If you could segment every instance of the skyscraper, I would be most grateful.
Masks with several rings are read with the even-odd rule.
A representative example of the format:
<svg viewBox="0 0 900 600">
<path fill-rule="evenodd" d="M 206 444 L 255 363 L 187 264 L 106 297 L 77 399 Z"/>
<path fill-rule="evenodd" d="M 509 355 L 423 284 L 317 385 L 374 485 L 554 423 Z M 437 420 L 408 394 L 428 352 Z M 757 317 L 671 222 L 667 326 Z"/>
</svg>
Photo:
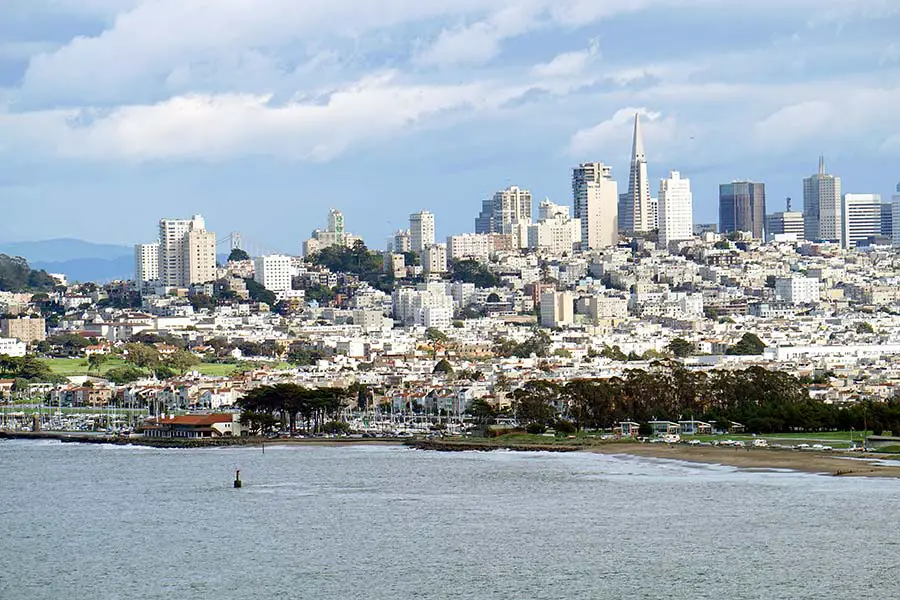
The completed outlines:
<svg viewBox="0 0 900 600">
<path fill-rule="evenodd" d="M 630 168 L 628 191 L 620 196 L 618 209 L 619 217 L 619 229 L 624 233 L 629 234 L 650 231 L 652 227 L 650 188 L 647 172 L 647 166 L 640 121 L 639 113 L 635 114 L 633 140 Z"/>
<path fill-rule="evenodd" d="M 689 178 L 681 178 L 679 171 L 672 171 L 667 179 L 661 179 L 658 198 L 659 204 L 659 242 L 665 249 L 670 241 L 691 239 L 693 230 L 692 209 L 692 195 Z"/>
<path fill-rule="evenodd" d="M 427 247 L 435 243 L 435 221 L 434 214 L 424 210 L 418 213 L 411 214 L 409 218 L 410 224 L 410 246 L 412 251 L 420 253 Z"/>
<path fill-rule="evenodd" d="M 842 200 L 841 191 L 841 178 L 825 173 L 824 156 L 820 156 L 818 173 L 804 179 L 804 238 L 810 241 L 827 241 L 838 242 L 842 240 L 841 229 L 842 220 L 841 213 Z"/>
<path fill-rule="evenodd" d="M 159 223 L 159 280 L 166 287 L 186 287 L 196 283 L 205 283 L 215 280 L 216 272 L 216 262 L 215 253 L 216 243 L 215 232 L 205 231 L 205 221 L 201 215 L 196 215 L 189 219 L 162 219 Z"/>
<path fill-rule="evenodd" d="M 898 183 L 896 187 L 896 192 L 892 197 L 892 247 L 900 247 L 900 183 Z"/>
<path fill-rule="evenodd" d="M 616 245 L 618 241 L 618 190 L 616 181 L 612 179 L 610 167 L 602 163 L 595 162 L 581 164 L 573 170 L 572 188 L 575 217 L 580 219 L 582 233 L 581 240 L 582 249 L 593 249 Z"/>
<path fill-rule="evenodd" d="M 719 205 L 719 228 L 721 233 L 730 233 L 740 231 L 750 232 L 754 238 L 763 239 L 765 227 L 765 184 L 746 181 L 736 181 L 729 184 L 720 184 Z"/>
<path fill-rule="evenodd" d="M 842 216 L 841 233 L 841 246 L 847 249 L 856 247 L 858 242 L 881 235 L 881 196 L 877 194 L 849 194 L 843 194 L 841 212 Z"/>
</svg>

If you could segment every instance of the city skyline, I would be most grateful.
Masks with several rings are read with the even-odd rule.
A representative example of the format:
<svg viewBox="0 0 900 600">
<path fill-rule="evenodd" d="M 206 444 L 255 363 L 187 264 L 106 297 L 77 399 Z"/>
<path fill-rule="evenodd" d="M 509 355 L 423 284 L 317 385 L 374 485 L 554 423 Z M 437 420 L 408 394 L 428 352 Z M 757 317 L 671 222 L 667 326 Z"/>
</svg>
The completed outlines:
<svg viewBox="0 0 900 600">
<path fill-rule="evenodd" d="M 570 204 L 570 169 L 583 162 L 601 161 L 611 167 L 621 192 L 626 191 L 633 116 L 641 113 L 651 191 L 673 169 L 692 180 L 695 222 L 715 222 L 717 185 L 740 178 L 765 182 L 770 198 L 802 198 L 802 178 L 815 171 L 815 157 L 823 153 L 847 192 L 891 195 L 899 178 L 900 118 L 892 108 L 900 99 L 900 57 L 893 38 L 900 9 L 888 3 L 857 8 L 835 0 L 771 2 L 729 7 L 728 20 L 702 2 L 653 0 L 636 6 L 598 6 L 578 0 L 431 3 L 426 7 L 404 0 L 384 14 L 344 2 L 308 2 L 304 9 L 247 8 L 227 1 L 214 15 L 196 9 L 194 0 L 30 2 L 11 0 L 0 33 L 0 193 L 9 213 L 0 226 L 0 241 L 69 237 L 130 245 L 148 237 L 146 224 L 161 214 L 203 213 L 217 232 L 243 231 L 250 239 L 267 239 L 276 251 L 296 253 L 298 241 L 320 223 L 319 206 L 339 206 L 359 233 L 376 248 L 416 210 L 426 208 L 436 214 L 437 237 L 470 230 L 471 216 L 491 193 L 515 184 L 560 204 Z M 100 69 L 104 56 L 123 56 L 122 66 Z M 269 211 L 248 210 L 263 201 L 280 216 L 275 221 Z M 679 36 L 659 36 L 660 27 L 678 29 Z M 422 203 L 421 190 L 431 189 L 429 202 Z"/>
</svg>

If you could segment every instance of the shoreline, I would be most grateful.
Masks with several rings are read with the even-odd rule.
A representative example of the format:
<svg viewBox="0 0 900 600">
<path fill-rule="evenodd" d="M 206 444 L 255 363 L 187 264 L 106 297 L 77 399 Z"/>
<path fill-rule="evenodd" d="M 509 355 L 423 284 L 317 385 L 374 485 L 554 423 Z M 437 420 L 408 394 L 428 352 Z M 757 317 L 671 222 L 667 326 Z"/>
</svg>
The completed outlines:
<svg viewBox="0 0 900 600">
<path fill-rule="evenodd" d="M 766 471 L 787 471 L 845 477 L 865 477 L 900 478 L 900 465 L 878 464 L 882 460 L 900 459 L 892 455 L 856 455 L 838 452 L 829 453 L 783 449 L 729 448 L 623 442 L 583 444 L 511 442 L 479 439 L 344 438 L 263 438 L 255 437 L 233 438 L 180 439 L 125 437 L 58 432 L 14 432 L 0 431 L 0 439 L 58 440 L 63 443 L 80 443 L 130 445 L 160 448 L 217 448 L 235 446 L 309 446 L 332 447 L 357 446 L 404 446 L 414 449 L 442 452 L 485 451 L 506 450 L 520 452 L 584 452 L 608 455 L 617 455 L 679 461 L 700 464 L 713 464 L 749 470 Z"/>
</svg>

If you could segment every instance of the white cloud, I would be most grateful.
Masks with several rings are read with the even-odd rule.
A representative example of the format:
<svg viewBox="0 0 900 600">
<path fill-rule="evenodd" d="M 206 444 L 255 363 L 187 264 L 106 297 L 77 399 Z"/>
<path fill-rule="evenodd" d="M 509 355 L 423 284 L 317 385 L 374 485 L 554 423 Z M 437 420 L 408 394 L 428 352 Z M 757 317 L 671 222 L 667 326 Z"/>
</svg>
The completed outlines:
<svg viewBox="0 0 900 600">
<path fill-rule="evenodd" d="M 586 159 L 592 157 L 611 162 L 622 153 L 622 148 L 629 148 L 633 135 L 634 117 L 638 112 L 641 116 L 642 132 L 648 149 L 653 148 L 651 155 L 659 156 L 665 153 L 667 147 L 676 137 L 676 122 L 673 116 L 665 116 L 659 112 L 650 111 L 643 107 L 626 107 L 616 111 L 612 117 L 589 128 L 577 131 L 571 138 L 569 146 L 570 152 L 573 156 Z"/>
<path fill-rule="evenodd" d="M 401 85 L 394 81 L 395 73 L 385 73 L 332 93 L 324 103 L 293 102 L 283 105 L 274 104 L 270 95 L 235 94 L 183 96 L 152 105 L 125 106 L 109 111 L 58 110 L 0 115 L 0 139 L 67 158 L 139 161 L 179 159 L 213 160 L 242 155 L 275 155 L 310 161 L 327 161 L 350 149 L 415 126 L 446 111 L 490 111 L 523 91 L 487 89 L 486 84 L 440 85 Z"/>
<path fill-rule="evenodd" d="M 580 74 L 595 60 L 599 57 L 599 45 L 596 41 L 592 41 L 587 49 L 580 51 L 569 52 L 558 55 L 548 62 L 533 66 L 532 73 L 536 76 L 542 78 L 551 78 L 576 76 Z"/>
</svg>

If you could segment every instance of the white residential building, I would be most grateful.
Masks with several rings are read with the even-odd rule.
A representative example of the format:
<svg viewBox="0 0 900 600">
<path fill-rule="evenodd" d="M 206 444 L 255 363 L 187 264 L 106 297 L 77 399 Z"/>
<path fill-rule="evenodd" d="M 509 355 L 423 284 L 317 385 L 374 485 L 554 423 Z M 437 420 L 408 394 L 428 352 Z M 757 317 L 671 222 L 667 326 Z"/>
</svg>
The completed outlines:
<svg viewBox="0 0 900 600">
<path fill-rule="evenodd" d="M 848 193 L 843 195 L 842 206 L 841 246 L 846 249 L 857 247 L 858 242 L 881 234 L 881 194 L 854 194 Z"/>
<path fill-rule="evenodd" d="M 429 246 L 435 243 L 435 219 L 434 214 L 428 211 L 422 211 L 410 215 L 409 219 L 410 223 L 410 247 L 413 252 L 421 253 Z"/>
<path fill-rule="evenodd" d="M 390 252 L 403 254 L 411 251 L 410 230 L 398 230 L 393 236 L 389 250 Z"/>
<path fill-rule="evenodd" d="M 451 259 L 474 259 L 485 262 L 489 260 L 490 255 L 493 248 L 493 238 L 491 234 L 481 234 L 465 233 L 463 234 L 448 236 L 447 241 L 447 251 Z"/>
<path fill-rule="evenodd" d="M 540 205 L 538 223 L 528 226 L 528 247 L 546 252 L 555 255 L 571 254 L 575 245 L 581 243 L 581 223 L 579 219 L 571 219 L 569 212 L 569 207 L 558 205 L 548 200 L 544 200 Z"/>
<path fill-rule="evenodd" d="M 612 179 L 610 167 L 598 162 L 593 163 L 583 163 L 574 169 L 572 185 L 575 217 L 580 220 L 581 230 L 581 249 L 597 249 L 616 245 L 618 241 L 618 192 L 617 183 Z"/>
<path fill-rule="evenodd" d="M 134 279 L 136 283 L 155 281 L 159 279 L 159 261 L 160 255 L 158 242 L 146 244 L 138 244 L 134 246 Z"/>
<path fill-rule="evenodd" d="M 189 219 L 162 219 L 159 223 L 159 256 L 158 265 L 160 282 L 167 287 L 187 287 L 193 284 L 215 281 L 216 276 L 216 259 L 215 255 L 216 241 L 215 233 L 206 231 L 204 218 L 200 215 L 196 215 Z"/>
<path fill-rule="evenodd" d="M 776 300 L 795 305 L 806 304 L 814 304 L 819 302 L 820 298 L 820 287 L 819 280 L 815 278 L 798 275 L 784 278 L 777 278 L 775 282 L 775 288 Z"/>
<path fill-rule="evenodd" d="M 447 248 L 446 244 L 437 244 L 433 243 L 424 248 L 422 255 L 422 264 L 423 270 L 426 275 L 431 274 L 441 274 L 447 272 Z"/>
<path fill-rule="evenodd" d="M 292 261 L 291 257 L 283 255 L 268 255 L 254 259 L 254 280 L 268 290 L 276 293 L 290 291 L 292 288 Z"/>
<path fill-rule="evenodd" d="M 787 197 L 786 204 L 786 210 L 781 212 L 775 212 L 767 217 L 766 230 L 767 239 L 770 241 L 799 241 L 804 239 L 804 217 L 802 212 L 794 211 L 791 210 L 791 199 Z"/>
<path fill-rule="evenodd" d="M 432 282 L 417 285 L 416 288 L 401 288 L 395 289 L 392 295 L 392 312 L 394 320 L 401 322 L 405 326 L 411 326 L 416 325 L 425 326 L 426 321 L 437 322 L 448 311 L 452 316 L 453 306 L 453 298 L 447 292 L 447 286 L 440 282 Z M 443 308 L 447 311 L 425 311 L 434 308 Z"/>
<path fill-rule="evenodd" d="M 659 198 L 659 241 L 662 247 L 666 248 L 670 242 L 674 241 L 691 239 L 693 231 L 692 206 L 692 195 L 689 178 L 681 178 L 679 171 L 671 171 L 669 177 L 660 181 Z"/>
<path fill-rule="evenodd" d="M 24 357 L 27 352 L 27 344 L 14 338 L 0 338 L 0 355 L 3 355 L 11 357 Z"/>
<path fill-rule="evenodd" d="M 489 233 L 516 234 L 517 224 L 526 226 L 532 222 L 532 196 L 530 192 L 517 186 L 511 186 L 506 189 L 496 192 L 490 200 L 483 201 L 482 210 L 476 221 L 476 233 Z"/>
<path fill-rule="evenodd" d="M 574 323 L 574 297 L 572 293 L 567 291 L 560 292 L 552 291 L 548 291 L 541 294 L 540 299 L 541 304 L 540 309 L 540 313 L 541 325 L 545 327 L 564 327 Z"/>
</svg>

